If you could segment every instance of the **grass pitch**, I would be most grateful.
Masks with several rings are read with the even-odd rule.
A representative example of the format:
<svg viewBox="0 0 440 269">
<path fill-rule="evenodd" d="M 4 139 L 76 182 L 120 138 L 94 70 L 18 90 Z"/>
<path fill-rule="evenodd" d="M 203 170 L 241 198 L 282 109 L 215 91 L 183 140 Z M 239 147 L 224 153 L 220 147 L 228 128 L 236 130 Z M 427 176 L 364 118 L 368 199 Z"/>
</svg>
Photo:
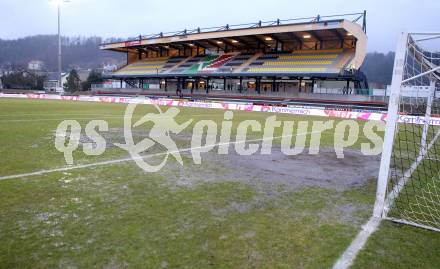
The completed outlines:
<svg viewBox="0 0 440 269">
<path fill-rule="evenodd" d="M 233 154 L 219 157 L 214 153 L 205 155 L 201 165 L 195 165 L 188 154 L 182 154 L 185 166 L 180 166 L 172 158 L 161 172 L 145 173 L 131 161 L 113 164 L 0 181 L 0 268 L 330 268 L 345 249 L 371 214 L 375 193 L 375 178 L 370 176 L 349 182 L 345 181 L 351 168 L 353 174 L 365 173 L 361 158 L 356 155 L 351 159 L 339 162 L 333 157 L 322 159 L 285 159 L 277 157 L 238 159 Z M 75 164 L 84 164 L 127 157 L 127 153 L 111 145 L 124 142 L 121 132 L 125 105 L 33 100 L 0 99 L 0 176 L 14 175 L 66 166 L 63 155 L 54 148 L 54 137 L 57 126 L 63 119 L 77 119 L 83 128 L 91 119 L 107 120 L 111 130 L 104 136 L 110 141 L 105 154 L 93 157 L 84 155 L 80 149 L 74 152 Z M 355 262 L 354 268 L 437 268 L 439 264 L 440 234 L 384 222 Z M 222 121 L 224 111 L 216 110 L 182 108 L 177 120 L 182 122 L 190 118 Z M 263 123 L 269 113 L 234 112 L 234 122 L 254 118 Z M 277 115 L 278 120 L 329 120 L 324 118 L 284 115 Z M 331 148 L 334 132 L 330 130 L 323 133 L 321 144 L 322 148 Z M 333 166 L 339 168 L 329 172 L 321 182 L 311 174 L 322 167 L 329 169 Z M 190 132 L 175 138 L 179 147 L 188 147 Z M 139 118 L 153 108 L 143 105 L 136 113 Z M 299 162 L 304 170 L 310 171 L 310 178 L 293 165 Z M 361 138 L 351 149 L 355 153 L 366 138 Z M 146 134 L 139 128 L 137 137 Z M 287 168 L 278 173 L 284 162 Z M 162 148 L 154 148 L 151 152 L 160 152 Z M 259 138 L 262 134 L 254 133 L 254 137 Z M 345 167 L 345 173 L 336 173 Z M 274 140 L 275 148 L 279 141 Z M 275 136 L 282 134 L 277 130 Z"/>
</svg>

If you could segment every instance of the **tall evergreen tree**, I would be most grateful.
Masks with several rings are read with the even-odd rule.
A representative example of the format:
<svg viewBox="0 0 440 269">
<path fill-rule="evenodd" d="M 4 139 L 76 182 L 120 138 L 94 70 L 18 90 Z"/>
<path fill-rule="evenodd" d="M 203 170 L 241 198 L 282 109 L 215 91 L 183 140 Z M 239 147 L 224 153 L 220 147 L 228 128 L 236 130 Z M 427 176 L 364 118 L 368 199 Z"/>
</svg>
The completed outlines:
<svg viewBox="0 0 440 269">
<path fill-rule="evenodd" d="M 95 84 L 100 83 L 104 81 L 101 73 L 95 70 L 92 70 L 89 75 L 86 81 L 82 83 L 82 89 L 83 91 L 87 91 L 90 90 L 92 84 Z"/>
<path fill-rule="evenodd" d="M 67 78 L 67 80 L 64 86 L 65 91 L 69 92 L 73 93 L 71 92 L 79 91 L 80 89 L 80 79 L 78 74 L 76 70 L 74 69 L 72 69 L 69 74 Z"/>
</svg>

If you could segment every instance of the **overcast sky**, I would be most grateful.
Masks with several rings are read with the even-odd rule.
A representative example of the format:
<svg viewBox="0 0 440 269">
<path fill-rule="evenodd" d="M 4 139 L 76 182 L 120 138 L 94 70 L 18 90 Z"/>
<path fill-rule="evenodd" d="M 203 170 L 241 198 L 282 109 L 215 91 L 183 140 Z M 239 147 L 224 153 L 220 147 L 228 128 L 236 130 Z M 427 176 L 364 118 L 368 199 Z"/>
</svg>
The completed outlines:
<svg viewBox="0 0 440 269">
<path fill-rule="evenodd" d="M 359 12 L 367 9 L 367 34 L 369 39 L 368 50 L 384 52 L 395 49 L 395 45 L 398 33 L 402 31 L 431 31 L 440 30 L 440 0 L 307 0 L 219 0 L 215 1 L 209 0 L 98 0 L 70 0 L 62 6 L 62 35 L 77 36 L 127 37 L 161 32 L 182 30 L 186 28 L 206 27 L 253 22 L 259 21 L 313 16 L 317 14 L 326 15 Z M 0 0 L 0 39 L 11 39 L 40 34 L 54 34 L 57 30 L 55 5 L 48 0 Z"/>
</svg>

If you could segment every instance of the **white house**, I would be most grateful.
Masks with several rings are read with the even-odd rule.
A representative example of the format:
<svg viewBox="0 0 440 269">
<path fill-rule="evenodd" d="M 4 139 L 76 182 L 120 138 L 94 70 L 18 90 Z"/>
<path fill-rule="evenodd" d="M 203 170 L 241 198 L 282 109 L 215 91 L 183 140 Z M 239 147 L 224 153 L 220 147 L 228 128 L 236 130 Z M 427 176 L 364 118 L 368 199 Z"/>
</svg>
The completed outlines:
<svg viewBox="0 0 440 269">
<path fill-rule="evenodd" d="M 44 62 L 39 60 L 33 60 L 28 63 L 28 70 L 33 71 L 42 71 L 44 68 Z"/>
</svg>

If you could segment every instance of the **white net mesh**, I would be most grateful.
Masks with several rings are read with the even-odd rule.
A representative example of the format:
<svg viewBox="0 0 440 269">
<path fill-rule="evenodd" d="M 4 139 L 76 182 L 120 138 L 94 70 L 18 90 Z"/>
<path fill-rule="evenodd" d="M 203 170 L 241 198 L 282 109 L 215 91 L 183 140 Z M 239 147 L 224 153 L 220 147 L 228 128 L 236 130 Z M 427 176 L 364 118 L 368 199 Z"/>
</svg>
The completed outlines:
<svg viewBox="0 0 440 269">
<path fill-rule="evenodd" d="M 440 231 L 440 100 L 440 95 L 438 91 L 440 86 L 440 72 L 438 68 L 440 63 L 440 51 L 436 50 L 436 44 L 440 44 L 440 34 L 410 34 L 406 43 L 406 51 L 403 66 L 403 79 L 400 92 L 399 119 L 396 129 L 392 153 L 387 195 L 385 202 L 385 214 L 387 218 L 398 221 Z"/>
</svg>

